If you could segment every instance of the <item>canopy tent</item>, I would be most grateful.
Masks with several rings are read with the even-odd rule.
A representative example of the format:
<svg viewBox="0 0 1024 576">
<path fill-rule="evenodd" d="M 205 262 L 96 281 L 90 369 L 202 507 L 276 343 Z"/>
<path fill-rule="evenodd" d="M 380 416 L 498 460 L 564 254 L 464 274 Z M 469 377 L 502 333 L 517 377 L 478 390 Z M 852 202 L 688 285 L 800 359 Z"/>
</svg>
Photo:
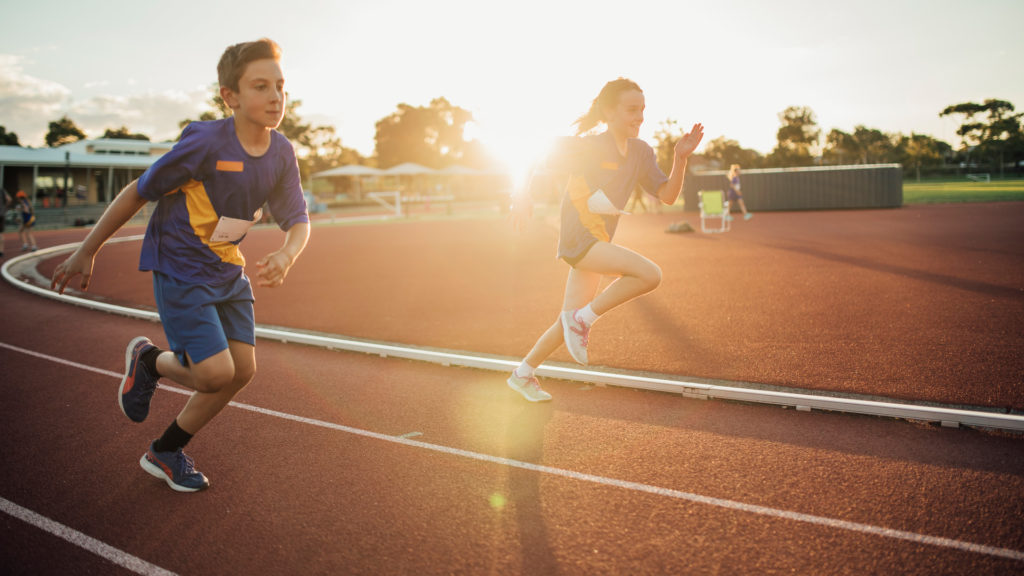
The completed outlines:
<svg viewBox="0 0 1024 576">
<path fill-rule="evenodd" d="M 437 170 L 411 162 L 408 162 L 399 164 L 383 171 L 383 175 L 402 176 L 425 175 L 433 175 L 438 174 Z"/>
<path fill-rule="evenodd" d="M 355 197 L 358 201 L 362 199 L 362 185 L 361 180 L 365 177 L 378 177 L 386 175 L 384 171 L 374 167 L 359 165 L 346 165 L 315 173 L 310 177 L 314 180 L 321 179 L 352 178 L 352 190 Z"/>
</svg>

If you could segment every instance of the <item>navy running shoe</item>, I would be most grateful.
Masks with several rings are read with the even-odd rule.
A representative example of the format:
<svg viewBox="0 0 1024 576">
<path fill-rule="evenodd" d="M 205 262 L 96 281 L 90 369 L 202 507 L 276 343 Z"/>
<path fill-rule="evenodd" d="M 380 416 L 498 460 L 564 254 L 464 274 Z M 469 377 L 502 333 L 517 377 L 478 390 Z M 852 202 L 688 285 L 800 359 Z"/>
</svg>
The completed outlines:
<svg viewBox="0 0 1024 576">
<path fill-rule="evenodd" d="M 209 481 L 203 474 L 195 469 L 193 459 L 180 450 L 169 452 L 156 452 L 152 444 L 149 449 L 140 460 L 141 467 L 150 474 L 165 481 L 173 490 L 181 492 L 195 492 L 209 488 Z"/>
<path fill-rule="evenodd" d="M 119 405 L 123 413 L 134 422 L 142 422 L 147 418 L 152 396 L 157 386 L 159 376 L 151 375 L 141 361 L 141 357 L 144 352 L 155 347 L 148 338 L 141 336 L 132 340 L 127 347 L 125 356 L 126 364 L 125 374 L 121 382 L 119 390 Z"/>
</svg>

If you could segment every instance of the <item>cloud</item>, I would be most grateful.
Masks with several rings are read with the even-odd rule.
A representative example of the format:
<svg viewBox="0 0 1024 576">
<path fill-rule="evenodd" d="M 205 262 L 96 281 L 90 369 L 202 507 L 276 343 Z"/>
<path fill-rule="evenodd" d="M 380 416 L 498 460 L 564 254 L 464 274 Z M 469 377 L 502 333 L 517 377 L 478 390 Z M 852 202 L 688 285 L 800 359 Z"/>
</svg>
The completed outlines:
<svg viewBox="0 0 1024 576">
<path fill-rule="evenodd" d="M 147 92 L 126 96 L 98 95 L 85 100 L 73 102 L 66 113 L 91 137 L 100 137 L 107 128 L 115 129 L 125 125 L 131 132 L 145 134 L 155 141 L 173 139 L 180 133 L 179 122 L 186 119 L 196 119 L 202 111 L 207 109 L 208 91 L 201 89 L 187 91 Z"/>
<path fill-rule="evenodd" d="M 209 89 L 199 88 L 188 91 L 151 91 L 127 95 L 100 94 L 77 100 L 70 89 L 59 83 L 33 76 L 25 72 L 21 57 L 0 53 L 0 125 L 17 134 L 22 145 L 42 147 L 49 123 L 67 114 L 90 138 L 99 138 L 107 128 L 115 129 L 125 125 L 131 132 L 145 134 L 155 141 L 175 138 L 180 131 L 177 123 L 188 118 L 197 118 L 202 111 L 208 109 Z M 90 88 L 110 88 L 103 82 L 98 82 Z"/>
<path fill-rule="evenodd" d="M 71 91 L 61 84 L 31 76 L 24 72 L 19 56 L 0 54 L 0 108 L 2 112 L 0 123 L 10 132 L 17 133 L 22 143 L 41 142 L 49 121 L 59 118 L 60 112 L 70 97 Z"/>
</svg>

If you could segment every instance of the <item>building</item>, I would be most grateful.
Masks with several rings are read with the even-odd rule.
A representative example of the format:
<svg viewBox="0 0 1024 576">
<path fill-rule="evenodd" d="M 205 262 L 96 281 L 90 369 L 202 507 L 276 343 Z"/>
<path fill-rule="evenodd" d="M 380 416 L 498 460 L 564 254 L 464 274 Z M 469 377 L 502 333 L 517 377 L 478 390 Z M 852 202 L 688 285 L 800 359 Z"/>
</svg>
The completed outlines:
<svg viewBox="0 0 1024 576">
<path fill-rule="evenodd" d="M 13 146 L 0 146 L 0 184 L 12 195 L 19 190 L 26 192 L 38 208 L 106 205 L 121 189 L 143 173 L 156 159 L 171 149 L 174 142 L 154 142 L 124 139 L 98 139 L 80 141 L 54 148 L 29 148 Z"/>
</svg>

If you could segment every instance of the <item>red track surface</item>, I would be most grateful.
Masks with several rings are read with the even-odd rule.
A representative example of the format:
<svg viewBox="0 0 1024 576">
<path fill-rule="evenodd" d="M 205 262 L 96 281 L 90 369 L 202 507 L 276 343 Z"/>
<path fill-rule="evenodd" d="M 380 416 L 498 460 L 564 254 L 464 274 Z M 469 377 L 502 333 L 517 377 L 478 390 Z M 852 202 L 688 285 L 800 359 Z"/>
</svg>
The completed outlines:
<svg viewBox="0 0 1024 576">
<path fill-rule="evenodd" d="M 916 206 L 895 210 L 783 213 L 761 213 L 724 235 L 667 235 L 662 230 L 679 215 L 642 215 L 624 219 L 617 240 L 654 260 L 663 268 L 664 282 L 657 291 L 607 314 L 593 329 L 591 364 L 678 375 L 973 406 L 1024 408 L 1024 202 L 977 205 Z M 524 234 L 518 236 L 502 220 L 424 221 L 379 226 L 315 227 L 310 246 L 282 288 L 257 290 L 257 322 L 371 339 L 521 357 L 558 314 L 567 267 L 554 258 L 555 223 L 538 217 Z M 153 306 L 150 276 L 136 272 L 139 243 L 110 245 L 101 252 L 91 293 L 117 301 Z M 282 234 L 266 229 L 245 240 L 250 263 L 281 244 Z M 58 257 L 39 268 L 48 277 Z M 563 350 L 552 360 L 571 361 Z"/>
<path fill-rule="evenodd" d="M 195 439 L 188 449 L 214 486 L 204 494 L 178 495 L 139 469 L 137 458 L 182 407 L 185 396 L 161 390 L 147 422 L 133 425 L 116 408 L 117 377 L 53 361 L 53 357 L 120 374 L 125 343 L 140 332 L 164 341 L 157 325 L 59 304 L 20 292 L 4 283 L 0 362 L 3 367 L 0 497 L 162 568 L 185 574 L 254 573 L 474 574 L 717 573 L 1020 573 L 1024 561 L 964 548 L 963 542 L 1024 552 L 1024 444 L 1016 437 L 862 417 L 683 399 L 656 393 L 549 382 L 553 403 L 529 406 L 504 387 L 503 375 L 266 342 L 258 343 L 259 375 L 237 402 L 315 421 L 301 421 L 230 407 Z M 761 215 L 724 236 L 664 235 L 669 216 L 640 216 L 624 222 L 619 240 L 660 262 L 666 281 L 657 292 L 608 315 L 596 326 L 591 354 L 595 363 L 688 375 L 977 405 L 1021 407 L 1022 233 L 1022 204 Z M 258 292 L 257 321 L 377 339 L 509 355 L 522 355 L 557 310 L 565 268 L 552 259 L 554 229 L 541 219 L 520 238 L 496 220 L 358 227 L 316 227 L 310 248 L 283 288 Z M 114 564 L 7 514 L 0 514 L 0 564 L 13 573 L 112 573 Z M 132 272 L 137 244 L 110 245 L 99 257 L 92 293 L 121 301 L 151 302 L 147 276 Z M 929 544 L 806 521 L 824 518 L 952 540 Z M 246 252 L 253 261 L 281 239 L 269 230 L 247 239 Z M 82 232 L 40 233 L 42 245 L 58 244 Z M 413 445 L 360 434 L 362 430 L 393 437 L 416 432 Z M 773 510 L 806 515 L 796 519 L 765 515 Z M 728 501 L 695 503 L 687 494 Z M 736 509 L 730 502 L 765 507 Z"/>
</svg>

